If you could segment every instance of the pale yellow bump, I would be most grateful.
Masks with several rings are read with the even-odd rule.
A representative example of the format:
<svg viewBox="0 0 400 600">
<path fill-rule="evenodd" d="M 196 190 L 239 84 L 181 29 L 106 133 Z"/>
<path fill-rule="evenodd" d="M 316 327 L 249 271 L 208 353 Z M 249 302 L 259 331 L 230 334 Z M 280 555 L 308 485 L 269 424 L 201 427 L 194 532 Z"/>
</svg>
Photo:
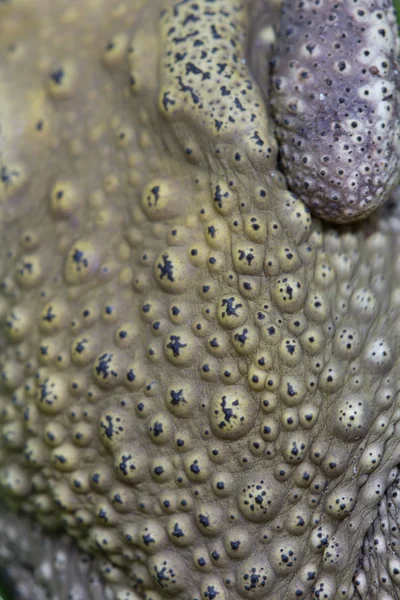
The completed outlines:
<svg viewBox="0 0 400 600">
<path fill-rule="evenodd" d="M 297 406 L 302 402 L 306 395 L 305 385 L 304 384 L 303 379 L 298 377 L 294 375 L 283 375 L 280 381 L 279 394 L 281 399 L 285 405 L 290 406 Z M 267 379 L 267 388 L 268 386 L 268 377 Z"/>
<path fill-rule="evenodd" d="M 204 234 L 205 240 L 209 247 L 216 250 L 226 251 L 229 249 L 230 252 L 231 240 L 231 235 L 228 227 L 225 221 L 221 219 L 215 219 L 207 222 L 204 228 Z"/>
<path fill-rule="evenodd" d="M 317 256 L 317 260 L 314 272 L 314 282 L 316 286 L 323 288 L 328 288 L 332 286 L 335 280 L 335 272 L 331 264 L 330 259 L 325 253 L 322 253 Z"/>
<path fill-rule="evenodd" d="M 72 285 L 78 285 L 82 283 L 85 283 L 91 279 L 99 268 L 100 259 L 97 247 L 91 240 L 78 240 L 71 246 L 66 258 L 64 270 L 64 275 L 67 282 Z"/>
<path fill-rule="evenodd" d="M 109 174 L 104 177 L 103 182 L 103 188 L 106 194 L 111 194 L 117 191 L 120 185 L 120 182 L 117 176 L 113 174 Z"/>
<path fill-rule="evenodd" d="M 291 509 L 285 517 L 285 527 L 287 532 L 293 535 L 299 536 L 304 534 L 309 531 L 309 526 L 311 517 L 309 509 L 304 503 Z"/>
<path fill-rule="evenodd" d="M 181 381 L 178 379 L 171 382 L 167 388 L 165 394 L 165 403 L 168 409 L 174 416 L 182 418 L 190 417 L 192 414 L 197 402 L 197 395 L 194 385 L 186 381 Z"/>
<path fill-rule="evenodd" d="M 68 398 L 67 386 L 65 377 L 44 369 L 40 371 L 37 383 L 36 401 L 39 409 L 46 414 L 51 415 L 57 414 L 65 408 Z"/>
<path fill-rule="evenodd" d="M 355 484 L 348 484 L 339 486 L 327 496 L 325 503 L 325 508 L 328 515 L 338 519 L 343 519 L 351 513 L 355 506 L 357 498 L 357 492 Z"/>
<path fill-rule="evenodd" d="M 292 536 L 279 536 L 279 538 L 274 539 L 269 546 L 269 558 L 274 574 L 281 576 L 293 575 L 293 570 L 297 570 L 297 565 L 300 565 L 302 561 L 302 541 Z M 291 561 L 287 562 L 287 556 L 291 556 Z"/>
<path fill-rule="evenodd" d="M 385 373 L 392 367 L 394 359 L 394 354 L 388 340 L 382 337 L 371 339 L 365 346 L 363 353 L 363 357 L 367 370 L 377 373 Z"/>
<path fill-rule="evenodd" d="M 133 323 L 127 322 L 129 323 L 124 323 L 118 327 L 114 334 L 114 340 L 117 346 L 123 349 L 130 347 L 133 343 L 137 342 L 137 338 L 139 331 L 137 327 Z"/>
<path fill-rule="evenodd" d="M 129 41 L 128 36 L 124 33 L 118 33 L 111 38 L 108 42 L 105 49 L 103 56 L 103 61 L 105 65 L 109 68 L 113 68 L 122 64 L 126 56 Z"/>
<path fill-rule="evenodd" d="M 329 304 L 326 299 L 324 293 L 317 291 L 311 291 L 310 289 L 305 305 L 305 313 L 310 320 L 319 323 L 323 323 L 327 321 L 329 314 Z"/>
<path fill-rule="evenodd" d="M 322 351 L 325 343 L 324 337 L 320 329 L 315 326 L 310 326 L 304 333 L 300 338 L 301 346 L 304 352 L 312 356 L 316 355 Z"/>
<path fill-rule="evenodd" d="M 113 352 L 108 352 L 106 351 L 97 357 L 94 363 L 92 371 L 92 376 L 94 380 L 100 387 L 109 388 L 115 386 L 120 383 L 121 375 L 120 361 L 118 356 Z"/>
<path fill-rule="evenodd" d="M 27 92 L 26 95 L 27 101 L 25 105 L 28 109 L 27 116 L 27 131 L 32 134 L 35 134 L 35 143 L 49 142 L 49 137 L 53 129 L 54 111 L 52 106 L 42 89 L 35 89 Z"/>
<path fill-rule="evenodd" d="M 213 190 L 213 206 L 216 211 L 223 216 L 228 216 L 237 205 L 237 195 L 233 188 L 224 181 L 220 180 L 215 183 Z"/>
<path fill-rule="evenodd" d="M 111 506 L 107 499 L 101 499 L 94 507 L 94 513 L 97 523 L 101 525 L 111 526 L 115 526 L 118 522 L 119 516 Z"/>
<path fill-rule="evenodd" d="M 152 416 L 148 424 L 147 428 L 148 434 L 152 442 L 157 445 L 162 445 L 170 441 L 173 436 L 173 427 L 171 419 L 168 414 L 161 413 L 157 413 Z"/>
<path fill-rule="evenodd" d="M 239 355 L 245 356 L 251 354 L 255 350 L 258 345 L 259 341 L 259 331 L 257 328 L 250 326 L 245 326 L 238 328 L 231 333 L 231 342 L 234 348 Z"/>
<path fill-rule="evenodd" d="M 266 372 L 259 369 L 251 363 L 248 370 L 248 384 L 250 388 L 254 391 L 262 391 L 265 387 L 267 376 Z"/>
<path fill-rule="evenodd" d="M 65 428 L 62 424 L 55 421 L 51 421 L 45 424 L 43 431 L 43 440 L 51 447 L 56 447 L 61 445 L 65 441 L 67 434 L 67 432 Z"/>
<path fill-rule="evenodd" d="M 80 461 L 80 452 L 76 447 L 69 443 L 65 443 L 52 450 L 51 457 L 51 462 L 54 467 L 59 471 L 64 472 L 69 472 L 74 471 L 77 467 Z"/>
<path fill-rule="evenodd" d="M 93 548 L 98 548 L 104 552 L 104 553 L 115 552 L 117 551 L 120 545 L 119 537 L 112 529 L 108 529 L 104 527 L 94 526 L 96 527 L 91 527 L 88 534 L 90 539 L 93 543 Z M 105 573 L 112 576 L 113 568 L 111 564 L 109 569 L 107 565 L 107 569 Z"/>
<path fill-rule="evenodd" d="M 216 372 L 219 372 L 219 377 L 221 381 L 228 385 L 233 385 L 237 384 L 245 373 L 246 369 L 241 367 L 240 363 L 237 359 L 228 357 L 221 362 L 219 361 L 215 361 Z"/>
<path fill-rule="evenodd" d="M 365 401 L 365 397 L 361 394 L 347 394 L 337 401 L 333 415 L 333 422 L 334 430 L 337 436 L 347 441 L 359 438 L 365 435 L 371 427 L 372 415 L 373 407 Z M 376 428 L 378 435 L 382 435 L 387 425 L 387 420 L 386 415 L 382 415 L 379 419 L 375 420 L 373 428 L 370 435 L 374 435 L 374 429 Z"/>
<path fill-rule="evenodd" d="M 319 380 L 319 389 L 327 394 L 331 394 L 337 392 L 343 385 L 344 370 L 342 365 L 338 362 L 330 361 L 324 368 L 321 373 Z"/>
<path fill-rule="evenodd" d="M 47 460 L 47 452 L 43 442 L 38 438 L 31 438 L 25 443 L 23 452 L 23 456 L 24 460 L 30 467 L 37 468 L 42 467 L 46 464 Z"/>
<path fill-rule="evenodd" d="M 63 100 L 71 97 L 75 93 L 77 84 L 79 78 L 78 69 L 76 63 L 69 58 L 62 63 L 54 66 L 54 67 L 48 75 L 47 80 L 47 89 L 52 98 Z"/>
<path fill-rule="evenodd" d="M 336 278 L 338 281 L 343 280 L 348 280 L 351 278 L 351 274 L 354 268 L 354 262 L 349 258 L 348 254 L 342 252 L 333 254 L 330 258 L 331 263 L 336 275 Z"/>
<path fill-rule="evenodd" d="M 90 334 L 86 334 L 78 337 L 74 339 L 71 345 L 71 356 L 73 363 L 79 366 L 83 366 L 89 364 L 92 360 L 96 353 L 97 345 L 93 338 Z"/>
<path fill-rule="evenodd" d="M 0 363 L 0 375 L 2 384 L 7 391 L 12 391 L 16 389 L 22 382 L 24 374 L 23 366 L 14 360 L 5 360 L 3 364 Z"/>
<path fill-rule="evenodd" d="M 152 139 L 150 135 L 146 130 L 142 130 L 140 133 L 139 138 L 139 143 L 140 147 L 143 152 L 147 152 L 152 149 L 153 145 Z"/>
<path fill-rule="evenodd" d="M 224 328 L 230 330 L 240 326 L 244 323 L 247 317 L 248 313 L 247 305 L 246 304 L 241 297 L 234 294 L 230 295 L 229 294 L 224 296 L 218 301 L 217 308 L 217 316 L 219 324 Z"/>
<path fill-rule="evenodd" d="M 278 438 L 279 433 L 280 429 L 279 423 L 277 421 L 274 416 L 270 416 L 263 419 L 260 424 L 260 434 L 263 440 L 267 442 L 275 442 Z"/>
<path fill-rule="evenodd" d="M 260 298 L 261 293 L 261 289 L 262 279 L 258 277 L 245 276 L 243 275 L 236 278 L 238 279 L 237 284 L 239 293 L 247 300 L 255 300 Z"/>
<path fill-rule="evenodd" d="M 293 473 L 293 483 L 297 486 L 301 488 L 305 488 L 309 487 L 315 475 L 316 471 L 316 467 L 312 463 L 304 461 L 301 465 L 297 466 Z"/>
<path fill-rule="evenodd" d="M 167 545 L 168 542 L 166 532 L 164 526 L 153 519 L 148 519 L 140 523 L 136 536 L 136 542 L 140 548 L 146 552 L 146 553 L 151 555 L 158 551 Z M 147 542 L 149 538 L 153 541 L 151 543 Z"/>
<path fill-rule="evenodd" d="M 211 359 L 208 357 L 204 357 L 200 362 L 200 369 L 199 367 L 200 376 L 204 381 L 213 382 L 217 380 L 219 373 L 221 373 L 223 369 L 222 368 L 220 362 L 215 359 Z M 234 382 L 238 382 L 238 378 L 235 378 L 235 374 L 233 374 L 233 378 Z M 232 374 L 230 371 L 230 377 Z M 223 378 L 222 374 L 220 378 Z"/>
<path fill-rule="evenodd" d="M 303 403 L 299 408 L 299 421 L 301 425 L 304 429 L 310 429 L 316 424 L 319 413 L 319 409 L 311 403 Z"/>
<path fill-rule="evenodd" d="M 277 250 L 277 257 L 281 271 L 289 273 L 297 271 L 302 265 L 301 261 L 295 249 L 287 245 L 281 245 Z"/>
<path fill-rule="evenodd" d="M 133 279 L 131 284 L 134 291 L 139 292 L 137 293 L 142 293 L 148 290 L 150 282 L 148 273 L 146 271 L 142 270 L 143 271 L 136 271 L 133 275 Z"/>
<path fill-rule="evenodd" d="M 356 319 L 362 323 L 371 320 L 375 316 L 378 306 L 378 300 L 372 290 L 365 288 L 359 288 L 352 293 L 349 306 Z"/>
<path fill-rule="evenodd" d="M 307 292 L 305 284 L 302 278 L 291 275 L 279 277 L 272 285 L 271 292 L 272 298 L 278 309 L 284 313 L 295 313 L 303 307 Z"/>
<path fill-rule="evenodd" d="M 271 277 L 278 275 L 281 271 L 281 269 L 278 258 L 275 253 L 267 252 L 264 259 L 264 271 L 266 275 Z"/>
<path fill-rule="evenodd" d="M 27 497 L 31 492 L 32 487 L 31 480 L 27 473 L 18 465 L 11 465 L 0 470 L 0 489 L 2 489 L 3 493 L 10 494 L 17 498 Z"/>
<path fill-rule="evenodd" d="M 135 485 L 148 477 L 148 461 L 146 456 L 140 448 L 133 446 L 125 446 L 123 445 L 118 452 L 115 453 L 114 458 L 114 470 L 120 480 L 128 485 Z"/>
<path fill-rule="evenodd" d="M 273 361 L 271 353 L 267 350 L 259 350 L 253 357 L 253 365 L 259 369 L 267 371 L 271 369 L 273 365 Z"/>
<path fill-rule="evenodd" d="M 139 361 L 133 361 L 127 363 L 123 376 L 122 384 L 128 389 L 132 391 L 136 391 L 142 388 L 147 374 L 143 364 Z"/>
<path fill-rule="evenodd" d="M 287 431 L 292 431 L 297 429 L 299 422 L 298 413 L 296 409 L 292 408 L 284 408 L 281 413 L 280 418 L 282 430 Z"/>
<path fill-rule="evenodd" d="M 297 339 L 291 338 L 283 338 L 280 343 L 278 347 L 278 353 L 279 357 L 283 363 L 289 367 L 293 367 L 298 365 L 302 358 L 302 352 L 301 347 Z"/>
<path fill-rule="evenodd" d="M 188 229 L 184 226 L 175 226 L 169 230 L 166 241 L 169 246 L 180 246 L 187 245 L 191 240 L 190 236 Z"/>
<path fill-rule="evenodd" d="M 101 317 L 103 322 L 107 324 L 115 324 L 118 320 L 120 316 L 119 304 L 117 300 L 113 297 L 111 297 L 104 303 L 101 312 Z"/>
<path fill-rule="evenodd" d="M 54 184 L 50 193 L 50 209 L 53 215 L 57 218 L 67 218 L 75 211 L 82 202 L 82 195 L 76 186 L 72 183 L 68 181 L 59 181 Z"/>
<path fill-rule="evenodd" d="M 210 335 L 206 342 L 205 346 L 208 353 L 217 358 L 223 358 L 227 353 L 229 346 L 226 336 L 218 332 L 213 333 L 215 334 Z"/>
<path fill-rule="evenodd" d="M 75 511 L 74 515 L 76 523 L 76 527 L 77 526 L 84 529 L 88 528 L 93 522 L 93 516 L 92 514 L 89 510 L 82 508 Z"/>
<path fill-rule="evenodd" d="M 177 329 L 170 332 L 166 337 L 164 343 L 164 352 L 167 359 L 175 366 L 185 367 L 190 366 L 196 353 L 197 345 L 196 340 L 190 331 L 186 329 Z"/>
<path fill-rule="evenodd" d="M 112 410 L 105 410 L 101 415 L 99 419 L 99 432 L 101 441 L 106 448 L 113 449 L 117 448 L 120 443 L 125 440 L 130 430 L 129 424 L 129 420 L 123 412 L 114 409 Z M 79 427 L 80 423 L 77 424 Z"/>
<path fill-rule="evenodd" d="M 60 353 L 60 348 L 59 341 L 50 338 L 48 339 L 41 339 L 39 343 L 38 350 L 38 355 L 40 364 L 45 366 L 54 363 L 57 359 Z"/>
<path fill-rule="evenodd" d="M 162 290 L 171 293 L 180 293 L 185 290 L 189 280 L 190 270 L 190 266 L 183 251 L 177 248 L 175 248 L 166 250 L 160 254 L 154 263 L 154 276 L 156 281 Z"/>
<path fill-rule="evenodd" d="M 279 327 L 277 327 L 275 323 L 263 320 L 262 322 L 261 331 L 262 338 L 267 345 L 272 346 L 278 343 L 281 339 L 281 331 Z"/>
<path fill-rule="evenodd" d="M 189 247 L 187 253 L 188 259 L 192 265 L 198 268 L 204 266 L 206 262 L 208 257 L 208 253 L 207 248 L 204 244 L 194 244 Z"/>
<path fill-rule="evenodd" d="M 166 179 L 154 179 L 147 184 L 142 193 L 140 205 L 147 218 L 153 221 L 163 221 L 178 216 L 182 210 L 182 195 L 175 181 Z"/>
<path fill-rule="evenodd" d="M 32 402 L 27 402 L 24 414 L 24 423 L 27 431 L 32 435 L 39 435 L 40 416 L 37 408 Z"/>
<path fill-rule="evenodd" d="M 170 518 L 167 523 L 167 534 L 170 540 L 175 546 L 182 547 L 186 547 L 193 544 L 196 532 L 194 528 L 191 516 L 187 515 L 177 515 Z"/>
<path fill-rule="evenodd" d="M 14 422 L 13 423 L 5 424 L 1 429 L 1 438 L 6 448 L 16 451 L 22 449 L 24 444 L 25 437 L 24 433 L 24 429 L 21 422 Z"/>
<path fill-rule="evenodd" d="M 251 244 L 235 243 L 232 249 L 233 265 L 235 270 L 239 273 L 250 275 L 260 275 L 263 269 L 264 253 L 264 249 L 263 245 Z"/>
<path fill-rule="evenodd" d="M 215 393 L 212 398 L 209 407 L 209 417 L 212 429 L 216 437 L 224 439 L 238 439 L 246 435 L 253 423 L 255 417 L 255 413 L 253 403 L 251 399 L 244 391 L 239 388 L 232 389 L 228 388 L 223 388 Z"/>
<path fill-rule="evenodd" d="M 55 507 L 54 503 L 48 494 L 35 494 L 33 498 L 33 505 L 38 513 L 45 515 L 54 513 Z"/>
<path fill-rule="evenodd" d="M 210 468 L 211 466 L 208 458 L 205 452 L 200 449 L 192 451 L 186 455 L 183 461 L 184 470 L 189 480 L 195 483 L 205 481 L 209 478 L 210 474 Z"/>
<path fill-rule="evenodd" d="M 167 456 L 159 456 L 151 461 L 150 468 L 150 473 L 155 482 L 162 483 L 169 481 L 174 477 L 175 471 L 174 465 L 171 459 Z"/>
<path fill-rule="evenodd" d="M 82 423 L 74 426 L 72 430 L 72 435 L 71 439 L 74 444 L 80 447 L 84 447 L 88 446 L 91 442 L 93 437 L 93 430 L 92 426 L 88 423 Z"/>
<path fill-rule="evenodd" d="M 119 285 L 123 287 L 131 285 L 134 277 L 134 274 L 131 268 L 128 267 L 124 267 L 119 273 L 118 277 L 118 281 Z"/>
<path fill-rule="evenodd" d="M 379 410 L 385 410 L 392 406 L 394 400 L 396 395 L 394 388 L 392 387 L 390 379 L 386 381 L 385 380 L 384 384 L 379 387 L 375 394 L 374 399 L 374 406 Z"/>
<path fill-rule="evenodd" d="M 28 176 L 25 167 L 19 163 L 0 163 L 1 178 L 0 181 L 0 204 L 6 200 L 12 199 L 15 194 L 22 191 L 22 190 L 28 181 Z"/>
<path fill-rule="evenodd" d="M 267 240 L 267 233 L 266 216 L 250 215 L 245 216 L 243 220 L 243 228 L 245 235 L 249 237 L 254 243 L 259 244 L 265 244 Z"/>
<path fill-rule="evenodd" d="M 209 272 L 214 275 L 222 274 L 226 270 L 227 266 L 226 254 L 222 252 L 218 251 L 211 251 L 208 256 L 207 265 Z"/>
</svg>

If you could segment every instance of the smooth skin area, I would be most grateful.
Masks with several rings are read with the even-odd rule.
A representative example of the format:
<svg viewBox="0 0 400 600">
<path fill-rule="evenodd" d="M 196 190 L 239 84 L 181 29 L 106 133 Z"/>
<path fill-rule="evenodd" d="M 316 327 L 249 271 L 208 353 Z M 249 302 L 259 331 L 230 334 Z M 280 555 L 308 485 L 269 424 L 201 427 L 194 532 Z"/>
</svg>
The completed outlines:
<svg viewBox="0 0 400 600">
<path fill-rule="evenodd" d="M 0 400 L 0 556 L 21 600 L 189 600 L 394 599 L 400 595 L 398 546 L 400 426 L 399 422 L 400 218 L 396 191 L 391 201 L 365 220 L 342 227 L 323 223 L 289 190 L 278 166 L 278 146 L 268 108 L 269 88 L 267 69 L 280 3 L 194 0 L 169 2 L 88 0 L 84 2 L 16 0 L 0 4 L 0 338 L 2 385 Z"/>
</svg>

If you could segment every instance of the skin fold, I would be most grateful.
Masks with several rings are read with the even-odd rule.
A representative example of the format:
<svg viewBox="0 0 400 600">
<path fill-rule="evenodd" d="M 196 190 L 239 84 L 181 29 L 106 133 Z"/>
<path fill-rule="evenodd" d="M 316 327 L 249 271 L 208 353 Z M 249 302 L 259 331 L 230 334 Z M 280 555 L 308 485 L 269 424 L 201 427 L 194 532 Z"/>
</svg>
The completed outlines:
<svg viewBox="0 0 400 600">
<path fill-rule="evenodd" d="M 0 367 L 0 574 L 14 585 L 15 598 L 34 600 L 146 600 L 335 599 L 391 600 L 400 596 L 399 515 L 399 408 L 400 216 L 396 191 L 386 205 L 360 223 L 337 226 L 322 222 L 289 190 L 278 166 L 278 148 L 268 107 L 270 84 L 266 75 L 280 3 L 198 0 L 168 2 L 88 0 L 84 2 L 13 0 L 0 4 Z"/>
</svg>

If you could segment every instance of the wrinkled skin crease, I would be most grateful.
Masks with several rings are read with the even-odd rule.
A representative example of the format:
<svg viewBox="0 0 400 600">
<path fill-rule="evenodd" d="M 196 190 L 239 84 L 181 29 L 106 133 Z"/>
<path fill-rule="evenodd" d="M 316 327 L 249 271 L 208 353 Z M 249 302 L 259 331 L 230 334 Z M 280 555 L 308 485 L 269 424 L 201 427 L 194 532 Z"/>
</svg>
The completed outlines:
<svg viewBox="0 0 400 600">
<path fill-rule="evenodd" d="M 38 90 L 27 110 L 26 98 L 5 99 L 4 163 L 28 165 L 26 187 L 1 187 L 0 228 L 11 257 L 0 255 L 4 343 L 0 454 L 2 507 L 0 553 L 12 578 L 36 598 L 47 588 L 52 597 L 130 600 L 209 598 L 287 600 L 303 589 L 302 598 L 392 599 L 398 597 L 398 477 L 399 450 L 398 355 L 400 292 L 399 238 L 400 222 L 397 197 L 364 222 L 346 227 L 328 226 L 313 218 L 285 189 L 285 181 L 276 168 L 277 147 L 256 85 L 248 94 L 260 136 L 265 140 L 261 157 L 252 124 L 241 120 L 225 94 L 211 97 L 237 119 L 215 131 L 215 115 L 206 103 L 194 112 L 184 70 L 178 87 L 168 68 L 172 41 L 165 35 L 174 19 L 171 7 L 159 30 L 155 24 L 156 4 L 144 3 L 144 9 L 105 20 L 95 2 L 84 17 L 94 15 L 92 24 L 71 20 L 82 45 L 83 86 L 74 86 L 74 68 L 66 73 L 61 91 L 56 70 L 42 98 L 43 74 L 75 51 L 68 34 L 54 47 L 54 61 L 30 39 L 37 22 L 26 25 L 28 50 L 37 50 L 34 75 L 26 82 L 27 91 Z M 238 10 L 238 54 L 247 46 L 247 57 L 257 83 L 268 90 L 264 68 L 269 44 L 259 37 L 269 4 L 259 1 L 249 3 L 250 25 Z M 121 30 L 134 39 L 135 52 L 122 60 L 91 55 L 96 18 L 102 43 Z M 245 491 L 260 483 L 268 479 L 272 516 L 251 512 Z M 196 402 L 188 410 L 166 405 L 167 386 L 194 386 Z M 40 147 L 28 125 L 41 114 L 54 128 Z M 26 80 L 2 58 L 9 78 L 4 94 L 14 96 Z M 291 574 L 283 551 L 319 573 L 309 584 L 303 570 Z M 210 537 L 186 518 L 201 514 L 200 505 L 217 533 Z M 152 554 L 139 538 L 147 533 L 134 527 L 156 524 L 152 533 L 161 549 Z M 107 432 L 113 420 L 123 418 L 128 437 L 117 444 Z M 246 342 L 227 309 L 249 307 L 239 327 L 248 327 Z M 74 542 L 46 532 L 60 527 L 95 559 L 81 558 Z M 132 469 L 142 477 L 125 486 L 130 452 L 140 457 Z M 11 125 L 23 117 L 27 133 L 22 147 Z M 245 267 L 239 257 L 261 250 L 266 253 L 259 271 L 254 256 Z M 58 331 L 51 330 L 48 309 L 47 298 L 61 300 L 54 310 Z M 45 529 L 32 527 L 27 516 L 14 517 L 13 509 L 35 514 Z M 224 568 L 211 561 L 211 550 L 226 548 Z M 231 66 L 233 83 L 244 81 L 247 66 Z M 221 352 L 201 346 L 211 335 L 220 336 Z M 252 225 L 251 216 L 268 227 L 264 242 Z M 204 552 L 210 565 L 205 572 L 191 566 Z M 313 470 L 311 492 L 297 466 Z M 159 575 L 165 562 L 175 573 L 168 584 Z M 86 390 L 65 392 L 64 376 Z M 104 468 L 105 488 L 96 488 L 96 469 Z M 88 328 L 82 321 L 88 306 L 97 316 Z M 242 411 L 245 433 L 233 421 L 233 410 Z M 65 204 L 57 204 L 57 185 L 63 184 Z M 189 454 L 176 449 L 175 438 L 190 446 Z M 245 587 L 250 572 L 259 578 L 250 591 Z M 46 38 L 60 17 L 54 8 Z M 115 321 L 108 309 L 102 314 L 104 301 L 116 307 Z M 94 347 L 75 349 L 83 336 Z M 49 409 L 50 382 L 58 393 Z M 157 480 L 160 464 L 167 476 L 164 485 Z M 172 518 L 163 502 L 177 502 Z M 131 413 L 126 417 L 124 398 L 132 399 Z M 272 361 L 267 377 L 259 360 Z M 179 527 L 190 541 L 179 546 Z M 189 514 L 177 504 L 195 502 Z M 228 194 L 215 203 L 217 186 Z M 118 383 L 109 386 L 108 375 L 113 369 Z M 167 309 L 179 304 L 183 319 Z M 53 361 L 40 353 L 45 341 Z M 73 477 L 89 491 L 74 490 Z M 258 382 L 262 380 L 268 392 L 263 400 Z M 52 565 L 51 576 L 43 576 L 43 565 Z M 211 478 L 221 472 L 222 489 Z M 153 193 L 161 193 L 158 202 L 146 201 Z M 128 335 L 136 336 L 134 346 L 125 345 Z M 303 520 L 307 528 L 302 536 L 296 529 Z M 244 555 L 233 553 L 238 538 Z M 91 98 L 90 87 L 96 85 L 101 93 Z M 121 507 L 111 499 L 124 494 Z M 58 550 L 59 570 L 51 563 Z M 12 20 L 12 5 L 3 14 Z M 67 416 L 71 405 L 80 414 Z M 25 433 L 18 445 L 19 424 Z M 224 2 L 226 11 L 239 3 Z M 72 433 L 81 435 L 67 446 Z M 293 389 L 302 402 L 293 403 Z M 123 368 L 131 376 L 122 381 Z M 78 443 L 87 434 L 87 445 Z"/>
</svg>

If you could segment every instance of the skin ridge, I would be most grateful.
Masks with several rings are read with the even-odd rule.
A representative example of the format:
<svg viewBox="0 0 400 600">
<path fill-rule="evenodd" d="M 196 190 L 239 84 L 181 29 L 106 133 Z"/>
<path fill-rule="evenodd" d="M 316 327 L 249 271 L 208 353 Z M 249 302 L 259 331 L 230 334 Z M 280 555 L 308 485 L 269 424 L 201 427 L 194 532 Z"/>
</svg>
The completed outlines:
<svg viewBox="0 0 400 600">
<path fill-rule="evenodd" d="M 80 8 L 44 3 L 37 14 L 28 4 L 2 7 L 0 75 L 5 82 L 5 116 L 24 127 L 23 144 L 8 120 L 1 130 L 5 141 L 0 219 L 7 255 L 1 257 L 1 361 L 3 386 L 0 398 L 0 487 L 6 515 L 16 510 L 36 518 L 50 547 L 37 560 L 37 570 L 52 568 L 53 531 L 63 531 L 81 551 L 95 557 L 94 571 L 101 574 L 104 597 L 119 600 L 282 599 L 387 598 L 398 594 L 397 562 L 367 550 L 383 517 L 397 523 L 397 507 L 389 504 L 397 486 L 399 408 L 398 404 L 399 222 L 396 200 L 362 223 L 341 228 L 321 223 L 287 187 L 277 165 L 278 148 L 263 97 L 253 77 L 247 34 L 254 5 L 234 1 L 121 4 L 108 14 L 101 0 Z M 46 41 L 56 29 L 61 34 L 49 60 L 47 46 L 36 43 L 35 27 Z M 10 519 L 8 536 L 27 528 L 25 517 Z M 25 79 L 22 58 L 29 56 L 36 69 Z M 81 597 L 91 598 L 90 578 L 82 577 Z M 19 546 L 6 540 L 4 554 L 10 546 L 13 561 Z M 77 551 L 71 549 L 71 566 L 78 569 Z M 66 587 L 63 597 L 81 598 Z M 382 530 L 383 546 L 394 540 Z M 25 90 L 11 103 L 12 90 Z"/>
</svg>

